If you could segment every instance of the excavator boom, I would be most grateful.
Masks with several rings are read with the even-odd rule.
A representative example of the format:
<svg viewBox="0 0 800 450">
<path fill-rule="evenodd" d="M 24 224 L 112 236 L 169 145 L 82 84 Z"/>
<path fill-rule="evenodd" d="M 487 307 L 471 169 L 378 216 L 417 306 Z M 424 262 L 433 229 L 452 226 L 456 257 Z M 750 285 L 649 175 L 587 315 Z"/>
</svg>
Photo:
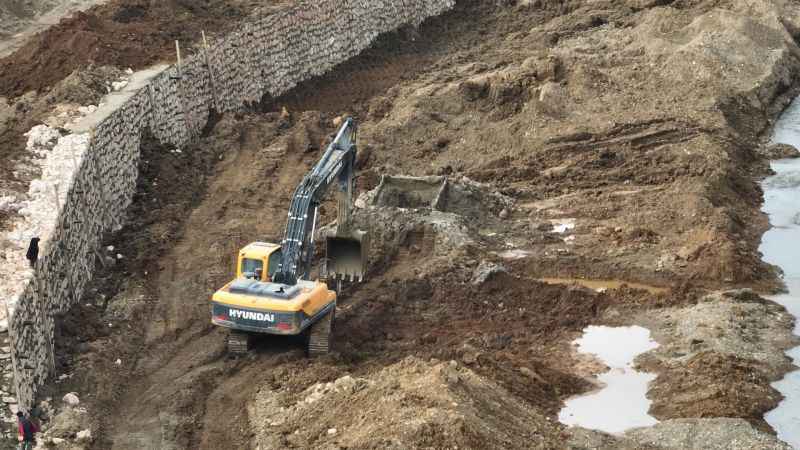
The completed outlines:
<svg viewBox="0 0 800 450">
<path fill-rule="evenodd" d="M 366 262 L 365 253 L 365 233 L 350 230 L 350 218 L 353 199 L 353 182 L 355 161 L 357 152 L 356 141 L 357 128 L 353 119 L 347 118 L 336 136 L 314 168 L 305 176 L 295 191 L 290 207 L 284 236 L 281 242 L 282 257 L 273 281 L 293 286 L 300 279 L 308 275 L 314 251 L 314 235 L 318 221 L 318 208 L 328 190 L 334 183 L 338 185 L 338 217 L 336 230 L 332 235 L 326 236 L 329 245 L 327 249 L 327 263 L 328 273 L 337 274 L 336 268 L 347 267 L 346 274 L 353 278 L 362 279 Z"/>
</svg>

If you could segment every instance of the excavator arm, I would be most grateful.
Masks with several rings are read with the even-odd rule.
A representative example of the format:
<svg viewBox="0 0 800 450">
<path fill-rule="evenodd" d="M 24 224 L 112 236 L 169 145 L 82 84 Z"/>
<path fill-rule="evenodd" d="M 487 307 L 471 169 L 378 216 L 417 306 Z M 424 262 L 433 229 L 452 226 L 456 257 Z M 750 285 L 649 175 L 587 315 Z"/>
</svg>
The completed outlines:
<svg viewBox="0 0 800 450">
<path fill-rule="evenodd" d="M 318 220 L 318 208 L 332 184 L 338 184 L 338 208 L 337 232 L 340 236 L 335 239 L 338 246 L 344 241 L 358 240 L 359 242 L 349 244 L 352 249 L 354 245 L 361 249 L 360 235 L 349 231 L 350 216 L 352 205 L 354 168 L 357 150 L 356 145 L 357 127 L 352 118 L 347 118 L 333 141 L 327 148 L 321 159 L 303 179 L 295 191 L 290 206 L 287 223 L 281 246 L 281 257 L 280 264 L 273 277 L 273 281 L 289 285 L 295 285 L 298 279 L 308 276 L 314 252 L 314 235 Z"/>
</svg>

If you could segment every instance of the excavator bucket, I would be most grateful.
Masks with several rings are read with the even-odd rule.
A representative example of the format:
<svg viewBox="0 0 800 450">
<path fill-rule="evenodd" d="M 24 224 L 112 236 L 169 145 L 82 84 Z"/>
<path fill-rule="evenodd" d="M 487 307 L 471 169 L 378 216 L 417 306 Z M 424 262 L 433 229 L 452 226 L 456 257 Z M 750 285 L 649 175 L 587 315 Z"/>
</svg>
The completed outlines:
<svg viewBox="0 0 800 450">
<path fill-rule="evenodd" d="M 340 232 L 336 230 L 326 237 L 326 266 L 327 278 L 331 280 L 362 281 L 366 272 L 368 248 L 368 235 L 365 231 L 353 230 L 346 232 Z"/>
</svg>

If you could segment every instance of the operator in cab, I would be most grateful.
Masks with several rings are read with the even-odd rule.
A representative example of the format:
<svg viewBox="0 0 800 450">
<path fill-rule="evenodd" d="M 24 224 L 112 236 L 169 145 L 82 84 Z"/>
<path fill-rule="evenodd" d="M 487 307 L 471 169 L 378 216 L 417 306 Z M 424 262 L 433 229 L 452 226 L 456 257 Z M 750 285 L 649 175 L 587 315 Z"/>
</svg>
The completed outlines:
<svg viewBox="0 0 800 450">
<path fill-rule="evenodd" d="M 245 278 L 261 281 L 263 274 L 263 261 L 256 259 L 252 259 L 248 258 L 243 261 L 242 274 Z"/>
</svg>

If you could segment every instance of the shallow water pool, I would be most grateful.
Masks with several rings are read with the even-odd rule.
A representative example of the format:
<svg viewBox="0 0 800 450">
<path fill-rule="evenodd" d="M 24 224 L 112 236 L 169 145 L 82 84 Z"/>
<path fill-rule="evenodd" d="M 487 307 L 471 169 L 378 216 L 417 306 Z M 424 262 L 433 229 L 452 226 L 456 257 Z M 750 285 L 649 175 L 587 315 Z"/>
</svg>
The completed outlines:
<svg viewBox="0 0 800 450">
<path fill-rule="evenodd" d="M 632 364 L 636 356 L 659 346 L 651 339 L 649 330 L 640 326 L 622 327 L 589 326 L 585 329 L 582 337 L 575 341 L 579 352 L 593 354 L 611 369 L 597 377 L 602 386 L 599 390 L 567 400 L 564 407 L 559 414 L 559 421 L 567 425 L 573 425 L 613 433 L 619 433 L 634 427 L 651 426 L 659 422 L 648 414 L 651 402 L 646 397 L 648 383 L 654 379 L 656 375 L 635 371 Z"/>
</svg>

